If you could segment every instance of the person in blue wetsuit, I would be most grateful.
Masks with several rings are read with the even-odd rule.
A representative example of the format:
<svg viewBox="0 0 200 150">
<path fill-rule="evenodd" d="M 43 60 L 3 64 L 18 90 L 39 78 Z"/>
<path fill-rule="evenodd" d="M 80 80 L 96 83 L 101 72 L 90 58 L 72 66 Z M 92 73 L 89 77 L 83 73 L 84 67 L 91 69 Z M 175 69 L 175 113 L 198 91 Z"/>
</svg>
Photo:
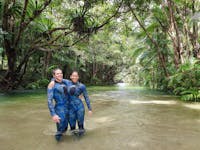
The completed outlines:
<svg viewBox="0 0 200 150">
<path fill-rule="evenodd" d="M 53 76 L 55 80 L 55 82 L 50 82 L 48 86 L 47 92 L 48 102 L 48 107 L 53 120 L 56 124 L 57 128 L 57 131 L 55 135 L 55 139 L 58 141 L 60 140 L 63 134 L 67 129 L 68 128 L 69 114 L 69 97 L 67 93 L 67 85 L 71 83 L 71 81 L 67 80 L 66 79 L 64 84 L 63 81 L 63 77 L 62 70 L 60 69 L 57 69 L 53 70 Z M 54 106 L 54 102 L 55 100 L 55 104 Z"/>
<path fill-rule="evenodd" d="M 71 129 L 71 130 L 75 130 L 76 126 L 76 122 L 77 122 L 79 130 L 79 133 L 77 134 L 81 135 L 84 134 L 85 130 L 84 127 L 84 123 L 85 109 L 82 100 L 78 97 L 83 94 L 84 97 L 88 108 L 89 112 L 88 112 L 91 117 L 92 113 L 92 109 L 90 103 L 90 102 L 86 88 L 86 86 L 78 81 L 79 80 L 79 76 L 77 71 L 73 71 L 70 77 L 71 81 L 71 86 L 69 86 L 68 91 L 70 104 L 69 107 L 69 122 Z"/>
</svg>

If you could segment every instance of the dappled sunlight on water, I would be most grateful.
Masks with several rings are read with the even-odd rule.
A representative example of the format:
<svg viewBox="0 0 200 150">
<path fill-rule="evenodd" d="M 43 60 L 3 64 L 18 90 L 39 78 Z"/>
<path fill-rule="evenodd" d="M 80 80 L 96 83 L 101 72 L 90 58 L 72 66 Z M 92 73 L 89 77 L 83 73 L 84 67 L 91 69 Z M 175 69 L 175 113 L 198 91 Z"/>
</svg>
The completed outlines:
<svg viewBox="0 0 200 150">
<path fill-rule="evenodd" d="M 184 104 L 184 106 L 191 109 L 195 109 L 200 110 L 200 103 L 195 103 L 197 104 Z"/>
</svg>

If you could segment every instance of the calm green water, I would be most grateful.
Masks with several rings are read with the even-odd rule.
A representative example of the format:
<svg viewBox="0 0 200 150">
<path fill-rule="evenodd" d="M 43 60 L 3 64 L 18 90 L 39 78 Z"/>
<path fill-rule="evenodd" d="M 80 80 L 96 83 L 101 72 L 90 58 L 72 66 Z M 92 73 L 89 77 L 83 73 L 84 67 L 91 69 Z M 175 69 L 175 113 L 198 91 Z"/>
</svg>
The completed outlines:
<svg viewBox="0 0 200 150">
<path fill-rule="evenodd" d="M 122 87 L 97 87 L 89 88 L 89 93 L 94 113 L 92 117 L 88 117 L 86 112 L 86 117 L 85 126 L 87 131 L 85 136 L 80 139 L 75 139 L 68 131 L 59 144 L 54 139 L 55 125 L 51 120 L 47 106 L 46 99 L 46 95 L 45 91 L 41 91 L 7 94 L 0 94 L 0 150 L 48 150 L 81 150 L 85 149 L 90 150 L 159 150 L 200 150 L 200 104 L 186 104 L 179 101 L 177 97 L 170 96 L 159 92 L 147 90 L 142 88 L 126 87 L 120 86 Z"/>
</svg>

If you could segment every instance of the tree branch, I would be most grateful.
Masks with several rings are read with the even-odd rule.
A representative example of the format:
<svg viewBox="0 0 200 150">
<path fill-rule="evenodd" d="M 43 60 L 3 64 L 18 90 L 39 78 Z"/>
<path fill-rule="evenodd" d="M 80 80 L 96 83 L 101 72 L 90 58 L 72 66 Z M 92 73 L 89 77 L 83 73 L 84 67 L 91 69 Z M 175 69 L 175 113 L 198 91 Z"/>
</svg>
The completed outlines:
<svg viewBox="0 0 200 150">
<path fill-rule="evenodd" d="M 95 27 L 92 32 L 95 31 L 95 32 L 110 22 L 110 20 L 116 16 L 119 12 L 119 10 L 122 4 L 123 0 L 122 1 L 118 7 L 114 14 L 107 19 L 106 20 L 104 23 L 99 26 Z"/>
<path fill-rule="evenodd" d="M 173 38 L 169 31 L 169 30 L 165 30 L 165 27 L 161 21 L 158 17 L 154 16 L 160 25 L 162 29 L 163 32 L 166 32 L 167 31 L 167 33 L 172 40 L 173 40 Z"/>
<path fill-rule="evenodd" d="M 49 34 L 53 34 L 51 33 L 61 30 L 65 30 L 70 28 L 62 27 L 56 27 L 58 28 L 54 28 L 50 30 L 48 30 L 42 33 L 45 34 L 43 33 Z"/>
<path fill-rule="evenodd" d="M 35 10 L 32 17 L 31 16 L 27 22 L 24 22 L 23 26 L 25 27 L 23 28 L 28 27 L 26 26 L 30 24 L 30 22 L 31 22 L 41 14 L 51 2 L 53 0 L 46 0 L 44 3 L 44 4 L 43 8 L 39 9 L 40 10 Z"/>
<path fill-rule="evenodd" d="M 43 8 L 39 9 L 40 10 L 36 10 L 33 12 L 33 16 L 29 18 L 30 19 L 26 22 L 24 21 L 27 7 L 28 3 L 28 0 L 25 0 L 24 9 L 22 15 L 21 23 L 20 24 L 20 28 L 17 36 L 16 38 L 15 45 L 16 47 L 20 39 L 22 33 L 32 21 L 36 19 L 46 8 L 51 2 L 53 0 L 46 0 L 43 5 L 44 5 Z"/>
<path fill-rule="evenodd" d="M 16 46 L 20 38 L 21 33 L 23 29 L 23 23 L 25 19 L 27 8 L 29 0 L 25 0 L 24 5 L 24 7 L 22 13 L 20 24 L 18 33 L 16 39 L 14 43 L 14 46 Z"/>
<path fill-rule="evenodd" d="M 90 35 L 88 34 L 85 35 L 77 40 L 73 43 L 70 45 L 63 45 L 65 44 L 61 45 L 60 44 L 50 45 L 50 46 L 56 47 L 58 48 L 54 48 L 53 50 L 51 48 L 39 47 L 34 47 L 35 49 L 47 52 L 51 51 L 57 51 L 64 47 L 69 48 L 67 47 L 71 47 L 75 45 Z M 49 45 L 45 45 L 48 46 L 49 46 Z"/>
<path fill-rule="evenodd" d="M 62 33 L 59 35 L 55 37 L 55 38 L 48 42 L 44 44 L 39 46 L 39 47 L 48 46 L 52 46 L 50 45 L 57 41 L 62 37 L 72 33 L 73 31 L 74 30 L 70 30 L 72 31 L 64 32 L 64 34 Z M 56 31 L 55 29 L 54 32 Z"/>
</svg>

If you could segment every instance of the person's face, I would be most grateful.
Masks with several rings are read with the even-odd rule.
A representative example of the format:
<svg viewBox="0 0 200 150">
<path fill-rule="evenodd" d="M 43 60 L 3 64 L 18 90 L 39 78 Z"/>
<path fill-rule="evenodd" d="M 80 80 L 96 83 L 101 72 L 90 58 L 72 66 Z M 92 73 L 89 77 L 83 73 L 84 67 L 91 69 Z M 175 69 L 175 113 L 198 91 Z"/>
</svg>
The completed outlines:
<svg viewBox="0 0 200 150">
<path fill-rule="evenodd" d="M 70 79 L 73 80 L 71 81 L 75 83 L 78 82 L 79 78 L 79 76 L 77 72 L 73 72 L 71 76 L 70 75 Z"/>
<path fill-rule="evenodd" d="M 61 82 L 63 78 L 63 74 L 61 70 L 56 70 L 54 76 L 54 77 L 57 82 Z"/>
</svg>

